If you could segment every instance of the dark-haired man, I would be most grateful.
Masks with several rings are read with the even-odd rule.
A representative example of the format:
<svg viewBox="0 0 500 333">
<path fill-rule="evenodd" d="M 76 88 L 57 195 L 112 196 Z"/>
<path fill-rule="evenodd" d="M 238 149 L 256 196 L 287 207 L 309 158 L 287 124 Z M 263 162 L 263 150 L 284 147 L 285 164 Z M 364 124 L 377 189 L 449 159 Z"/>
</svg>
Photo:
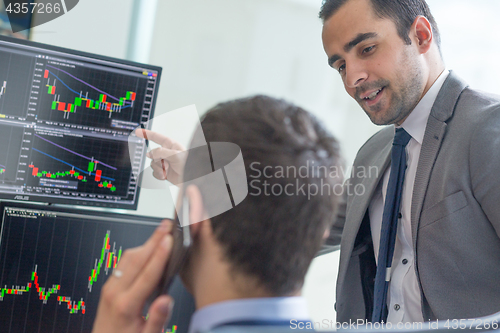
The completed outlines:
<svg viewBox="0 0 500 333">
<path fill-rule="evenodd" d="M 348 196 L 332 229 L 330 244 L 342 243 L 337 289 L 336 316 L 339 322 L 360 319 L 375 321 L 406 322 L 454 318 L 469 318 L 487 315 L 500 311 L 500 236 L 500 178 L 496 172 L 500 164 L 500 98 L 473 91 L 454 73 L 446 70 L 440 51 L 440 40 L 438 28 L 424 0 L 325 0 L 319 16 L 324 22 L 322 37 L 329 65 L 339 72 L 346 90 L 360 105 L 374 124 L 381 125 L 396 125 L 384 128 L 367 141 L 358 153 L 353 166 L 377 166 L 381 177 L 373 178 L 352 177 L 348 182 L 349 186 L 362 185 L 367 193 L 363 196 Z"/>
<path fill-rule="evenodd" d="M 334 217 L 337 199 L 332 189 L 342 182 L 336 177 L 331 177 L 331 170 L 339 165 L 339 149 L 336 140 L 324 130 L 314 118 L 304 110 L 280 100 L 262 96 L 233 101 L 217 105 L 204 116 L 200 125 L 208 143 L 228 142 L 238 145 L 241 150 L 247 175 L 243 183 L 254 182 L 254 188 L 265 182 L 275 189 L 270 196 L 255 190 L 232 209 L 211 218 L 205 218 L 214 199 L 221 198 L 222 193 L 217 193 L 203 181 L 184 189 L 190 207 L 189 218 L 193 244 L 182 272 L 184 282 L 195 298 L 197 310 L 191 319 L 190 332 L 201 332 L 227 325 L 279 325 L 295 328 L 311 328 L 304 299 L 300 295 L 309 264 L 319 249 Z M 166 296 L 159 297 L 151 306 L 149 320 L 145 323 L 141 316 L 145 300 L 157 284 L 169 255 L 172 240 L 169 234 L 171 225 L 165 223 L 143 247 L 125 252 L 117 268 L 120 273 L 112 275 L 104 287 L 93 332 L 158 332 L 169 312 L 170 299 Z M 182 177 L 184 182 L 201 177 L 206 155 L 190 149 Z M 268 171 L 283 168 L 293 169 L 306 168 L 315 165 L 315 172 L 308 172 L 308 177 L 296 176 L 292 172 L 278 176 Z M 286 195 L 284 189 L 288 186 L 324 188 L 321 192 Z M 167 138 L 148 131 L 147 137 L 164 143 L 164 147 L 157 149 L 153 154 L 162 154 L 162 149 L 177 150 Z M 317 172 L 318 168 L 326 168 L 327 172 Z"/>
</svg>

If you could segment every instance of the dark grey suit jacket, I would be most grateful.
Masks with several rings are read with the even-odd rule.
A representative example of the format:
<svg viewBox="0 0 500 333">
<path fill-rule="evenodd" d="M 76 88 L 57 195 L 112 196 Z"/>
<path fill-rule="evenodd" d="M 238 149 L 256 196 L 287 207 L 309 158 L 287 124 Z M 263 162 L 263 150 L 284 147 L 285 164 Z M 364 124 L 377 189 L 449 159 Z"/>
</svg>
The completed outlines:
<svg viewBox="0 0 500 333">
<path fill-rule="evenodd" d="M 419 280 L 422 297 L 422 312 L 425 320 L 432 319 L 470 318 L 487 315 L 500 311 L 500 174 L 500 118 L 500 97 L 481 93 L 468 88 L 466 84 L 451 71 L 440 91 L 431 111 L 425 132 L 415 181 L 411 206 L 411 219 L 416 272 Z M 341 244 L 340 265 L 337 286 L 337 320 L 341 322 L 358 319 L 371 319 L 373 296 L 373 283 L 376 269 L 367 210 L 373 194 L 386 169 L 389 165 L 394 130 L 392 126 L 383 129 L 369 139 L 359 151 L 354 163 L 354 176 L 345 183 L 344 200 L 328 240 L 329 245 Z M 369 166 L 378 167 L 381 172 L 363 173 L 358 171 Z"/>
</svg>

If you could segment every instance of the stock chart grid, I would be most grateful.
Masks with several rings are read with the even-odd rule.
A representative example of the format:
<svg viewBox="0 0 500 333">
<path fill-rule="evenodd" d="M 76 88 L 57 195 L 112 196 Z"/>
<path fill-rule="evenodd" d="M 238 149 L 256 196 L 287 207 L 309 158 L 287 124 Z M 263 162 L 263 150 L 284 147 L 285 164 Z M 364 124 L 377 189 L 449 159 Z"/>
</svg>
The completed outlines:
<svg viewBox="0 0 500 333">
<path fill-rule="evenodd" d="M 82 193 L 87 193 L 118 196 L 124 199 L 128 197 L 132 171 L 127 141 L 108 140 L 92 137 L 52 136 L 45 133 L 35 132 L 33 140 L 27 185 L 29 189 L 35 189 L 41 187 L 50 187 L 55 191 L 76 191 Z"/>
<path fill-rule="evenodd" d="M 93 321 L 95 317 L 101 288 L 120 260 L 123 252 L 128 248 L 139 246 L 145 242 L 153 232 L 160 220 L 140 217 L 134 220 L 121 216 L 97 216 L 93 213 L 75 212 L 27 208 L 5 207 L 3 214 L 3 228 L 0 240 L 0 258 L 2 264 L 0 268 L 0 326 L 3 332 L 13 333 L 24 332 L 91 332 Z"/>
<path fill-rule="evenodd" d="M 133 76 L 85 67 L 77 67 L 69 69 L 47 63 L 43 72 L 42 91 L 40 98 L 40 108 L 37 114 L 37 119 L 73 123 L 87 126 L 102 127 L 111 127 L 111 120 L 117 120 L 137 124 L 141 122 L 141 113 L 143 106 L 140 102 L 145 100 L 146 91 L 144 87 L 148 84 L 148 76 Z"/>
<path fill-rule="evenodd" d="M 16 182 L 17 173 L 19 161 L 19 156 L 22 142 L 23 132 L 23 127 L 7 126 L 0 124 L 0 184 L 12 184 Z"/>
<path fill-rule="evenodd" d="M 32 76 L 36 60 L 32 57 L 24 55 L 17 55 L 0 50 L 0 115 L 8 115 L 17 117 L 19 119 L 25 119 L 27 114 Z"/>
<path fill-rule="evenodd" d="M 145 141 L 136 137 L 131 133 L 137 128 L 149 126 L 153 114 L 161 71 L 159 67 L 129 62 L 36 43 L 0 37 L 0 143 L 0 190 L 0 198 L 15 200 L 84 205 L 130 209 L 137 209 L 140 188 L 138 176 L 145 162 Z"/>
</svg>

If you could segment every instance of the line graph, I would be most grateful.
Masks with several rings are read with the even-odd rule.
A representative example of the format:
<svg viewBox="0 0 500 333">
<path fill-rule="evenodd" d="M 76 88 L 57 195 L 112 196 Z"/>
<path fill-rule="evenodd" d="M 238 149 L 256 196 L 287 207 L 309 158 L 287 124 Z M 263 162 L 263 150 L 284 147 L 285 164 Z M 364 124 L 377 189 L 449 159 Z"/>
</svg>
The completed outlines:
<svg viewBox="0 0 500 333">
<path fill-rule="evenodd" d="M 83 172 L 81 173 L 86 173 L 84 170 L 77 167 L 71 164 L 59 159 L 41 151 L 35 148 L 32 148 L 32 150 L 36 151 L 44 155 L 69 166 L 72 167 L 72 170 L 77 170 Z M 89 175 L 101 179 L 99 178 L 107 179 L 113 181 L 116 179 L 105 177 L 96 173 L 93 173 L 89 171 Z M 33 166 L 29 166 L 34 169 L 33 170 L 32 175 L 35 176 L 39 176 L 38 169 Z M 42 172 L 43 175 L 47 175 L 47 177 L 52 178 L 56 178 L 56 174 L 51 175 L 46 172 Z M 69 172 L 63 174 L 66 175 L 70 174 L 75 176 L 78 177 L 78 174 L 75 175 L 75 172 Z M 93 165 L 92 161 L 90 165 Z M 59 176 L 63 176 L 62 174 Z"/>
<path fill-rule="evenodd" d="M 55 136 L 50 136 L 46 133 L 34 133 L 32 152 L 30 156 L 28 186 L 44 191 L 50 190 L 55 193 L 59 191 L 84 193 L 89 194 L 112 194 L 120 197 L 127 198 L 131 179 L 132 169 L 128 155 L 127 141 L 108 140 L 93 137 Z"/>
<path fill-rule="evenodd" d="M 64 73 L 82 83 L 105 95 L 117 101 L 121 100 L 120 99 L 120 98 L 115 97 L 106 92 L 99 89 L 82 80 L 71 74 L 57 67 L 52 66 L 50 65 L 46 65 L 46 67 L 49 67 L 60 71 Z M 48 72 L 51 72 L 48 70 L 47 69 L 45 74 L 47 78 L 48 76 Z M 68 87 L 68 88 L 77 94 L 79 93 L 75 91 Z M 56 75 L 52 73 L 54 76 Z"/>
<path fill-rule="evenodd" d="M 111 127 L 111 120 L 117 120 L 135 123 L 139 124 L 142 120 L 143 104 L 146 99 L 148 84 L 148 76 L 132 76 L 124 73 L 100 70 L 83 66 L 76 66 L 72 69 L 47 63 L 43 71 L 43 84 L 40 99 L 40 109 L 38 113 L 38 119 L 66 122 L 95 127 Z"/>
<path fill-rule="evenodd" d="M 91 88 L 101 93 L 99 96 L 99 100 L 95 100 L 88 97 L 88 90 L 86 93 L 84 98 L 83 91 L 78 92 L 69 87 L 68 85 L 50 70 L 45 70 L 44 78 L 48 80 L 46 85 L 48 94 L 54 95 L 54 99 L 52 103 L 51 109 L 65 112 L 66 119 L 69 119 L 69 114 L 77 111 L 77 107 L 85 107 L 89 109 L 107 111 L 111 119 L 112 113 L 116 112 L 120 113 L 122 109 L 133 107 L 136 97 L 136 93 L 131 91 L 126 91 L 126 97 L 117 98 L 89 84 L 62 70 L 60 71 L 90 87 Z M 73 103 L 59 101 L 60 95 L 56 95 L 56 88 L 57 80 L 65 86 L 69 90 L 79 97 L 74 97 Z M 106 101 L 108 97 L 117 100 L 119 103 L 114 103 Z M 49 74 L 55 77 L 52 86 L 50 83 Z M 47 65 L 47 67 L 56 68 L 52 66 Z"/>
<path fill-rule="evenodd" d="M 4 230 L 0 244 L 0 326 L 5 333 L 30 332 L 91 332 L 98 305 L 101 288 L 116 267 L 124 250 L 141 245 L 149 238 L 158 222 L 139 217 L 133 220 L 129 217 L 114 214 L 113 219 L 90 212 L 86 213 L 71 211 L 67 213 L 36 208 L 37 209 L 8 209 L 4 215 Z"/>
<path fill-rule="evenodd" d="M 81 169 L 74 166 L 62 160 L 56 158 L 50 155 L 40 151 L 35 148 L 31 149 L 39 153 L 69 166 L 73 169 L 66 171 L 55 171 L 57 172 L 43 171 L 39 172 L 39 168 L 32 164 L 28 165 L 32 170 L 32 176 L 41 178 L 44 177 L 54 179 L 61 177 L 67 177 L 65 176 L 73 177 L 82 182 L 85 183 L 87 182 L 87 177 L 83 175 L 86 173 Z M 99 169 L 95 174 L 89 173 L 90 176 L 95 176 L 95 181 L 99 182 L 101 178 L 109 180 L 110 182 L 106 181 L 98 184 L 98 187 L 103 188 L 109 188 L 112 192 L 116 192 L 116 187 L 111 184 L 115 179 L 102 176 Z M 75 171 L 75 169 L 82 172 L 82 174 Z"/>
<path fill-rule="evenodd" d="M 104 166 L 114 170 L 117 170 L 117 168 L 106 164 L 93 158 L 85 156 L 66 148 L 51 141 L 45 138 L 44 138 L 37 134 L 34 135 L 34 136 L 51 144 L 57 147 L 67 151 L 75 155 L 79 156 L 88 160 L 94 161 L 97 163 L 99 163 Z"/>
</svg>

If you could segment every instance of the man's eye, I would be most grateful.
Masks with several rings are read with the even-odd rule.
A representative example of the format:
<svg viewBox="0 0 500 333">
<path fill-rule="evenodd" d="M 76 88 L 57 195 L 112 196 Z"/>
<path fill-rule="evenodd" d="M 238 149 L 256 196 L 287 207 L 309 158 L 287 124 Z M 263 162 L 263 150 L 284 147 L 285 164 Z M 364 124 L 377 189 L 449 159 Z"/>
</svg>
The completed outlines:
<svg viewBox="0 0 500 333">
<path fill-rule="evenodd" d="M 374 46 L 369 46 L 371 47 L 368 47 L 364 49 L 363 49 L 362 53 L 365 54 L 371 52 L 374 48 Z"/>
<path fill-rule="evenodd" d="M 338 72 L 342 74 L 342 73 L 345 69 L 345 64 L 341 65 L 338 69 Z"/>
</svg>

